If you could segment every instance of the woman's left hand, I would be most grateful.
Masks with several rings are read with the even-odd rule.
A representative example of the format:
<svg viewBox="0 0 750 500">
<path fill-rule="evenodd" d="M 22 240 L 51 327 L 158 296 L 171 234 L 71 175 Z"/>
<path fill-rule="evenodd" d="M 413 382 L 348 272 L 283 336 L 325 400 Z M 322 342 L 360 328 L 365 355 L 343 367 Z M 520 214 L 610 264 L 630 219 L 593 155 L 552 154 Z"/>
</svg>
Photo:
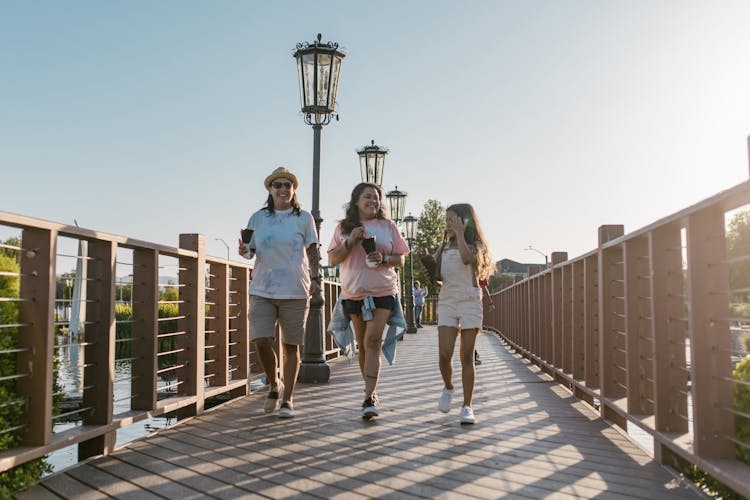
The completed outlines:
<svg viewBox="0 0 750 500">
<path fill-rule="evenodd" d="M 384 255 L 381 253 L 377 251 L 367 254 L 367 261 L 376 265 L 380 265 L 384 260 Z"/>
<path fill-rule="evenodd" d="M 460 217 L 454 216 L 446 219 L 446 229 L 453 231 L 456 235 L 460 234 L 463 235 L 465 230 L 466 226 L 463 222 Z"/>
</svg>

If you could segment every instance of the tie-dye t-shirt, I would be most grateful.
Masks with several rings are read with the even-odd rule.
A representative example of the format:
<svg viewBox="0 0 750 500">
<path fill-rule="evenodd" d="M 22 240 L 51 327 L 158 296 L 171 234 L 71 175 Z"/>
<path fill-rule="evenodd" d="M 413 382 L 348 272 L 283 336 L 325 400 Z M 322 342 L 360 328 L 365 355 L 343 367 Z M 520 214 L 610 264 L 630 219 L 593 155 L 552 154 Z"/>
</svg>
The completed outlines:
<svg viewBox="0 0 750 500">
<path fill-rule="evenodd" d="M 249 290 L 249 294 L 274 299 L 303 299 L 308 297 L 310 284 L 309 265 L 306 250 L 309 246 L 318 243 L 314 220 L 309 212 L 302 210 L 298 216 L 293 214 L 291 209 L 281 211 L 276 210 L 273 215 L 262 209 L 252 215 L 248 222 L 247 227 L 254 230 L 251 244 L 255 249 L 256 258 Z"/>
</svg>

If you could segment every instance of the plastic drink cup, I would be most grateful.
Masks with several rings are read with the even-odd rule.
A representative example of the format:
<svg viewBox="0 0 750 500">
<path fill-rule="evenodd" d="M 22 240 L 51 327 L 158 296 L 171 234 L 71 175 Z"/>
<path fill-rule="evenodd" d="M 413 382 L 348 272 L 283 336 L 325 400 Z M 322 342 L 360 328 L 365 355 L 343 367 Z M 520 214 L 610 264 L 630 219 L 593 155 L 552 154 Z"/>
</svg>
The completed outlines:
<svg viewBox="0 0 750 500">
<path fill-rule="evenodd" d="M 375 236 L 371 236 L 363 239 L 362 244 L 366 254 L 369 254 L 376 251 L 376 240 Z M 366 262 L 367 266 L 372 268 L 377 267 L 377 263 L 367 260 Z"/>
</svg>

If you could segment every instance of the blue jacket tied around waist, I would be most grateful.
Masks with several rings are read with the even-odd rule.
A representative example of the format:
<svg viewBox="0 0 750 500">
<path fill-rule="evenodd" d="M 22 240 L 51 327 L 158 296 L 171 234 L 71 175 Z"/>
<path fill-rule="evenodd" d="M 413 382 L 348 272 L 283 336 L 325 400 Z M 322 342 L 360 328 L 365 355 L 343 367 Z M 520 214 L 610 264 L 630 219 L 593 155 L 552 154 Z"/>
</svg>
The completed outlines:
<svg viewBox="0 0 750 500">
<path fill-rule="evenodd" d="M 345 298 L 340 294 L 332 313 L 331 319 L 326 330 L 332 335 L 337 346 L 351 362 L 356 346 L 354 332 L 349 318 L 345 316 L 342 303 Z M 382 353 L 390 366 L 394 363 L 396 355 L 396 343 L 403 335 L 407 325 L 401 307 L 395 307 L 387 322 L 388 327 L 385 331 L 382 348 Z M 362 314 L 363 320 L 368 321 L 373 319 L 374 302 L 372 296 L 368 296 L 363 299 Z M 400 304 L 399 296 L 394 296 L 396 303 Z"/>
</svg>

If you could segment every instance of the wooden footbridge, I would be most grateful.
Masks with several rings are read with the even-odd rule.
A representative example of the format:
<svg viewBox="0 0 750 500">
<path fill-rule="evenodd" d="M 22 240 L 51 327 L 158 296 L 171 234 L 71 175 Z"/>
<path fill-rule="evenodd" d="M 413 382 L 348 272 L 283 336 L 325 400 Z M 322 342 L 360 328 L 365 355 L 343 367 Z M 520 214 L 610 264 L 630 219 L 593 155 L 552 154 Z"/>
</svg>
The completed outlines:
<svg viewBox="0 0 750 500">
<path fill-rule="evenodd" d="M 48 476 L 18 498 L 409 497 L 687 497 L 699 494 L 670 471 L 697 468 L 745 497 L 750 496 L 750 386 L 747 349 L 741 339 L 749 334 L 750 254 L 727 233 L 734 213 L 750 206 L 750 182 L 745 182 L 628 234 L 617 224 L 598 228 L 598 247 L 576 258 L 556 251 L 549 268 L 531 268 L 492 293 L 479 346 L 482 358 L 475 397 L 476 426 L 459 426 L 456 414 L 440 414 L 435 406 L 440 390 L 434 327 L 423 329 L 400 342 L 397 364 L 384 368 L 379 392 L 383 415 L 372 423 L 362 422 L 359 411 L 363 393 L 358 367 L 342 359 L 330 336 L 319 335 L 305 349 L 330 365 L 332 373 L 328 383 L 301 384 L 295 397 L 296 417 L 285 422 L 262 413 L 263 390 L 251 392 L 262 376 L 247 336 L 250 266 L 206 255 L 203 235 L 182 234 L 177 248 L 0 211 L 0 232 L 16 231 L 17 237 L 0 241 L 0 441 L 0 473 L 37 461 L 58 450 L 76 448 L 81 465 Z M 74 398 L 58 385 L 60 353 L 74 348 L 59 332 L 78 325 L 84 334 L 76 340 L 81 393 Z M 117 432 L 149 418 L 176 414 L 180 424 L 121 447 Z M 326 280 L 318 316 L 326 325 L 340 287 Z M 76 267 L 74 293 L 66 288 L 69 268 Z M 118 362 L 127 362 L 130 372 L 114 377 Z M 624 432 L 639 430 L 644 450 Z M 76 408 L 61 410 L 60 399 L 76 402 Z M 83 252 L 65 250 L 72 240 Z M 66 316 L 74 308 L 81 323 Z"/>
<path fill-rule="evenodd" d="M 478 368 L 474 407 L 478 422 L 471 427 L 458 424 L 458 408 L 445 415 L 436 408 L 442 385 L 437 366 L 437 336 L 435 327 L 427 327 L 399 342 L 396 364 L 383 367 L 379 390 L 382 406 L 381 417 L 371 422 L 361 421 L 362 381 L 356 362 L 333 361 L 330 383 L 317 385 L 301 384 L 295 398 L 296 416 L 289 421 L 262 413 L 264 391 L 233 401 L 120 449 L 48 478 L 19 498 L 250 498 L 430 498 L 437 497 L 494 498 L 504 496 L 539 498 L 698 498 L 697 493 L 666 468 L 656 463 L 633 441 L 548 376 L 513 353 L 492 332 L 479 337 L 478 346 L 482 362 Z"/>
</svg>

